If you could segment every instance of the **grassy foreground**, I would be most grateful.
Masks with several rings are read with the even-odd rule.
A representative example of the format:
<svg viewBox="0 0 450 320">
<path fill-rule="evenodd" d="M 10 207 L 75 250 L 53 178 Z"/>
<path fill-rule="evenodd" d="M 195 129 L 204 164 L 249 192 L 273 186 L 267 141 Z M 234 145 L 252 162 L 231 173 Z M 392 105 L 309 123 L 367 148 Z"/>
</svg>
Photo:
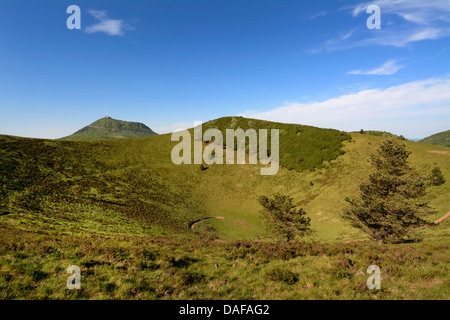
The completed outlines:
<svg viewBox="0 0 450 320">
<path fill-rule="evenodd" d="M 448 241 L 448 221 L 445 226 L 435 227 L 434 234 L 421 243 L 394 245 L 378 245 L 371 242 L 340 244 L 297 243 L 292 244 L 254 241 L 210 241 L 178 239 L 167 237 L 121 236 L 110 237 L 90 236 L 56 236 L 38 232 L 19 231 L 0 224 L 0 299 L 7 299 L 446 299 L 450 298 L 449 260 L 450 250 Z M 81 290 L 67 290 L 66 285 L 68 275 L 65 270 L 72 263 L 81 267 Z M 367 277 L 366 268 L 373 264 L 381 267 L 381 290 L 369 290 L 366 286 Z"/>
</svg>

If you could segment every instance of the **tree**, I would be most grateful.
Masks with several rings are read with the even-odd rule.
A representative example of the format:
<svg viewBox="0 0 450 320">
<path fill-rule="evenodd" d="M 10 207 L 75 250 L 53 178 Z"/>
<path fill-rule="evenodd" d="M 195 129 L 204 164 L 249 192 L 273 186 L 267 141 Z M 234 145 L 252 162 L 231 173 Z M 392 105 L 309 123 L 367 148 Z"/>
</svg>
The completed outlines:
<svg viewBox="0 0 450 320">
<path fill-rule="evenodd" d="M 444 184 L 446 180 L 445 179 L 443 174 L 440 168 L 438 167 L 434 167 L 432 170 L 429 180 L 430 185 L 436 186 Z"/>
<path fill-rule="evenodd" d="M 266 223 L 266 227 L 274 233 L 277 237 L 284 238 L 289 241 L 295 238 L 295 236 L 303 236 L 311 231 L 310 228 L 310 218 L 306 216 L 306 212 L 301 208 L 297 209 L 295 205 L 293 205 L 293 198 L 289 196 L 277 193 L 272 200 L 262 195 L 258 200 L 263 208 L 260 212 L 262 215 Z"/>
<path fill-rule="evenodd" d="M 351 205 L 344 210 L 343 217 L 350 221 L 352 225 L 362 230 L 379 243 L 383 243 L 387 241 L 398 242 L 414 228 L 429 224 L 419 216 L 434 211 L 425 204 L 417 204 L 412 201 L 424 195 L 427 184 L 427 178 L 419 176 L 413 167 L 409 166 L 407 159 L 411 152 L 407 151 L 405 145 L 396 143 L 392 138 L 382 143 L 376 154 L 371 156 L 371 162 L 375 171 L 369 175 L 368 180 L 360 185 L 360 197 L 356 200 L 345 199 Z"/>
</svg>

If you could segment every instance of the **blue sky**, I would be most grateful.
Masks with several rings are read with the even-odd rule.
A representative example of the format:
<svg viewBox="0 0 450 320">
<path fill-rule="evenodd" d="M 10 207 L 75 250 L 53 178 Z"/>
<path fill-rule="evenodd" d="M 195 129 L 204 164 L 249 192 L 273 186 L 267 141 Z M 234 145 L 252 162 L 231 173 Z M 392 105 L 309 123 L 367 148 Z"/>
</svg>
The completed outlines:
<svg viewBox="0 0 450 320">
<path fill-rule="evenodd" d="M 192 126 L 195 120 L 206 121 L 223 116 L 238 115 L 283 122 L 298 123 L 350 131 L 364 129 L 385 130 L 412 138 L 421 138 L 450 128 L 450 0 L 309 1 L 220 0 L 79 1 L 1 0 L 0 8 L 0 133 L 29 137 L 56 138 L 68 135 L 108 113 L 113 118 L 144 123 L 159 133 Z M 68 5 L 78 5 L 81 9 L 81 30 L 69 30 L 66 25 Z M 381 29 L 368 29 L 365 22 L 370 16 L 365 9 L 371 4 L 379 5 L 381 12 Z"/>
</svg>

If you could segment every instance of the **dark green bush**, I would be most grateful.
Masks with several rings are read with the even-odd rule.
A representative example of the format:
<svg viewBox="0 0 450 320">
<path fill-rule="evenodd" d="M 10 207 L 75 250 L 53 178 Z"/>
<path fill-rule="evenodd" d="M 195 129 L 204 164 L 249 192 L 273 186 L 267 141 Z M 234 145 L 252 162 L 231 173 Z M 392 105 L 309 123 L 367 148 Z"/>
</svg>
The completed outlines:
<svg viewBox="0 0 450 320">
<path fill-rule="evenodd" d="M 434 167 L 432 170 L 430 177 L 429 176 L 430 185 L 436 186 L 444 184 L 446 180 L 445 179 L 440 167 Z"/>
<path fill-rule="evenodd" d="M 180 273 L 180 280 L 182 285 L 190 285 L 198 283 L 202 281 L 205 277 L 203 274 L 196 272 L 187 271 Z"/>
<path fill-rule="evenodd" d="M 274 268 L 266 273 L 266 276 L 269 280 L 274 281 L 278 281 L 283 282 L 290 285 L 295 283 L 299 280 L 298 279 L 297 275 L 289 270 L 280 268 Z"/>
<path fill-rule="evenodd" d="M 341 267 L 336 267 L 331 269 L 331 273 L 333 276 L 334 277 L 338 279 L 350 278 L 354 275 L 346 269 L 340 268 Z"/>
</svg>

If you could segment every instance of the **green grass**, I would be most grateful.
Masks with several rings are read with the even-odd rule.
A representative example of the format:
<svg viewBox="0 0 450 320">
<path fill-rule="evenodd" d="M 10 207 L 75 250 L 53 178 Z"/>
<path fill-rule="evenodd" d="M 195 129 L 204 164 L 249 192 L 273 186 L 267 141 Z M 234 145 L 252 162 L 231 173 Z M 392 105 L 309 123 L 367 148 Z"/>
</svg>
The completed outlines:
<svg viewBox="0 0 450 320">
<path fill-rule="evenodd" d="M 450 130 L 448 130 L 446 131 L 434 134 L 419 141 L 425 143 L 426 143 L 443 146 L 450 147 Z"/>
<path fill-rule="evenodd" d="M 345 197 L 357 194 L 359 183 L 370 173 L 369 156 L 385 138 L 351 133 L 352 141 L 344 140 L 342 148 L 343 154 L 334 160 L 322 163 L 322 167 L 314 170 L 290 170 L 282 167 L 275 176 L 260 176 L 260 165 L 210 165 L 207 170 L 201 171 L 197 165 L 174 165 L 170 159 L 171 148 L 177 143 L 170 141 L 170 134 L 145 138 L 88 142 L 54 141 L 4 136 L 0 138 L 1 153 L 0 162 L 2 169 L 0 211 L 15 213 L 2 219 L 14 219 L 16 213 L 49 216 L 72 215 L 81 206 L 88 216 L 104 217 L 105 222 L 112 215 L 123 217 L 152 230 L 162 230 L 170 234 L 190 234 L 189 222 L 208 216 L 224 216 L 224 220 L 210 221 L 223 239 L 253 239 L 267 236 L 260 224 L 258 197 L 262 195 L 270 196 L 277 192 L 285 193 L 293 196 L 297 204 L 303 207 L 311 218 L 315 234 L 309 239 L 330 242 L 350 240 L 365 237 L 359 231 L 350 227 L 339 218 L 345 204 Z M 450 195 L 450 174 L 448 148 L 405 141 L 408 149 L 412 151 L 411 161 L 421 173 L 429 173 L 435 164 L 441 167 L 447 182 L 443 185 L 429 188 L 425 199 L 438 211 L 428 219 L 434 220 L 449 211 Z"/>
<path fill-rule="evenodd" d="M 58 236 L 25 232 L 6 227 L 1 222 L 0 245 L 0 299 L 439 299 L 446 300 L 450 299 L 448 271 L 449 241 L 430 239 L 418 244 L 384 245 L 380 246 L 371 242 L 355 244 L 317 244 L 293 243 L 289 244 L 252 241 L 222 241 L 178 240 L 169 237 L 107 236 Z M 367 279 L 366 268 L 373 263 L 381 267 L 381 290 L 368 290 L 365 285 Z M 69 275 L 65 271 L 68 266 L 77 264 L 81 270 L 81 290 L 68 290 L 65 285 Z"/>
<path fill-rule="evenodd" d="M 280 137 L 279 140 L 279 157 L 281 166 L 290 170 L 295 170 L 299 171 L 308 170 L 313 170 L 324 167 L 326 162 L 335 159 L 344 153 L 342 150 L 343 141 L 350 140 L 350 136 L 344 132 L 332 129 L 323 129 L 310 126 L 279 123 L 233 116 L 235 117 L 225 117 L 203 123 L 203 131 L 210 129 L 217 129 L 221 131 L 224 138 L 224 144 L 226 140 L 226 129 L 241 129 L 245 131 L 249 129 L 255 129 L 257 133 L 259 129 L 268 129 L 268 147 L 271 140 L 270 129 L 278 129 Z"/>
<path fill-rule="evenodd" d="M 368 134 L 366 135 L 380 136 L 390 138 L 398 139 L 401 137 L 397 135 L 389 132 L 384 131 L 370 130 L 363 130 L 363 132 L 359 131 L 351 132 L 353 133 Z"/>
<path fill-rule="evenodd" d="M 285 162 L 275 176 L 260 176 L 260 165 L 210 165 L 204 172 L 196 165 L 174 165 L 170 158 L 171 149 L 177 142 L 170 141 L 170 134 L 140 138 L 96 141 L 58 141 L 0 136 L 0 299 L 36 298 L 105 299 L 111 298 L 134 299 L 224 299 L 316 299 L 320 298 L 377 299 L 448 299 L 449 220 L 436 227 L 419 231 L 424 237 L 423 243 L 379 246 L 371 242 L 339 243 L 344 241 L 365 238 L 365 234 L 351 227 L 340 218 L 347 197 L 358 194 L 358 184 L 370 174 L 369 155 L 376 150 L 385 137 L 354 133 L 342 135 L 339 131 L 300 126 L 301 135 L 292 136 L 299 126 L 284 124 L 280 142 L 284 152 L 297 156 L 301 154 L 324 158 L 312 168 L 302 167 L 291 168 Z M 304 239 L 307 243 L 277 244 L 261 225 L 257 198 L 261 195 L 271 196 L 277 192 L 288 194 L 308 213 L 314 234 Z M 418 201 L 428 201 L 437 213 L 424 218 L 433 221 L 450 210 L 450 148 L 421 143 L 403 141 L 411 152 L 410 161 L 423 174 L 429 174 L 434 166 L 440 166 L 447 182 L 442 185 L 430 187 L 427 194 Z M 365 290 L 365 267 L 378 262 L 382 269 L 382 292 Z M 84 289 L 78 292 L 66 290 L 66 268 L 72 264 L 81 265 Z M 321 149 L 320 144 L 302 149 L 306 140 L 314 145 L 314 139 L 331 139 L 329 149 Z M 242 128 L 254 119 L 222 118 L 211 123 L 221 126 L 221 121 L 233 121 Z M 224 217 L 199 222 L 193 231 L 189 229 L 189 223 L 205 217 Z M 260 122 L 252 125 L 275 127 L 280 124 Z"/>
</svg>

